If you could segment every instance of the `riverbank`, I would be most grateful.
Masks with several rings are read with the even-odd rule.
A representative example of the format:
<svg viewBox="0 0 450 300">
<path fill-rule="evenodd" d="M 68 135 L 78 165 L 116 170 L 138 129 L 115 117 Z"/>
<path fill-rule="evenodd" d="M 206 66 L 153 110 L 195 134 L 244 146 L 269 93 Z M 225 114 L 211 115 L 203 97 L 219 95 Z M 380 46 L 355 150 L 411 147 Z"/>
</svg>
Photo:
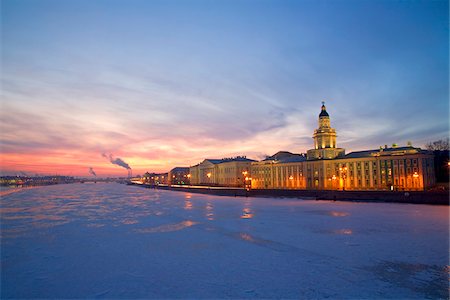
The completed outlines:
<svg viewBox="0 0 450 300">
<path fill-rule="evenodd" d="M 167 190 L 206 194 L 222 196 L 257 197 L 283 197 L 322 200 L 348 201 L 367 202 L 383 202 L 402 203 L 419 204 L 442 205 L 449 205 L 449 191 L 410 191 L 406 192 L 392 191 L 343 191 L 321 190 L 281 190 L 277 189 L 249 190 L 242 188 L 212 187 L 188 186 L 172 186 L 162 185 L 154 186 L 130 183 L 145 188 L 153 188 Z"/>
</svg>

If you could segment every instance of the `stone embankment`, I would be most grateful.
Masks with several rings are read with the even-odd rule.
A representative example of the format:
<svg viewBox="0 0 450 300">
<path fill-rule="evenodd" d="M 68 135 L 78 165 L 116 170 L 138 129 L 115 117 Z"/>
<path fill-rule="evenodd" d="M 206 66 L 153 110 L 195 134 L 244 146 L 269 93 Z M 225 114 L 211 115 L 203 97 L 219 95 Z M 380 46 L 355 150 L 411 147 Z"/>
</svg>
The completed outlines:
<svg viewBox="0 0 450 300">
<path fill-rule="evenodd" d="M 431 192 L 425 191 L 346 191 L 320 190 L 281 190 L 277 189 L 251 190 L 248 191 L 242 188 L 212 187 L 169 186 L 165 185 L 154 186 L 146 185 L 137 185 L 142 187 L 186 192 L 207 194 L 223 196 L 258 197 L 283 197 L 304 199 L 325 200 L 345 201 L 368 202 L 386 202 L 401 203 L 422 204 L 445 205 L 449 205 L 449 191 L 435 191 Z"/>
</svg>

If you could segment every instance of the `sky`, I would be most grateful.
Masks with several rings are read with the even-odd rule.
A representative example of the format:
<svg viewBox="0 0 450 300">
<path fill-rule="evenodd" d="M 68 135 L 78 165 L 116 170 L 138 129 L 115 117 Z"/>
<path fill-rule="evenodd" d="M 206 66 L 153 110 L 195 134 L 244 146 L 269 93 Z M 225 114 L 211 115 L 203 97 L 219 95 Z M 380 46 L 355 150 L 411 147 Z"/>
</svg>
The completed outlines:
<svg viewBox="0 0 450 300">
<path fill-rule="evenodd" d="M 127 171 L 123 164 L 112 164 L 119 160 L 132 168 L 134 174 L 168 171 L 174 167 L 195 165 L 206 158 L 219 158 L 243 155 L 258 160 L 282 150 L 302 154 L 313 147 L 312 134 L 317 125 L 321 102 L 325 101 L 332 125 L 338 133 L 337 144 L 348 152 L 377 148 L 381 145 L 405 145 L 410 140 L 414 146 L 422 147 L 428 142 L 449 137 L 449 1 L 384 1 L 380 0 L 286 1 L 242 0 L 238 1 L 50 0 L 1 0 L 1 98 L 0 121 L 1 174 L 53 174 L 77 176 L 92 176 L 91 169 L 99 176 L 127 176 Z"/>
</svg>

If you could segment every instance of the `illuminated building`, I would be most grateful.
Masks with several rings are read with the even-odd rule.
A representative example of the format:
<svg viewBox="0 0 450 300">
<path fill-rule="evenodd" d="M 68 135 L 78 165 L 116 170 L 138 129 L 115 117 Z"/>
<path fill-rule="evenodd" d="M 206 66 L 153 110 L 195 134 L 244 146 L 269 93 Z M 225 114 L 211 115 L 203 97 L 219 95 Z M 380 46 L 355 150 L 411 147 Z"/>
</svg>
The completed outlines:
<svg viewBox="0 0 450 300">
<path fill-rule="evenodd" d="M 202 162 L 194 166 L 190 167 L 190 181 L 192 185 L 204 185 L 227 186 L 233 187 L 246 185 L 246 181 L 250 182 L 251 178 L 251 174 L 250 169 L 251 163 L 255 161 L 242 156 L 232 158 L 216 159 L 206 159 Z"/>
<path fill-rule="evenodd" d="M 146 172 L 142 177 L 141 179 L 142 183 L 151 185 L 166 184 L 168 183 L 168 173 L 152 173 Z"/>
<path fill-rule="evenodd" d="M 170 185 L 183 185 L 190 184 L 190 176 L 188 176 L 190 173 L 190 168 L 188 167 L 176 167 L 169 171 L 168 176 L 168 180 Z"/>
<path fill-rule="evenodd" d="M 336 133 L 335 129 L 331 127 L 330 119 L 329 115 L 326 110 L 324 102 L 322 104 L 321 111 L 319 115 L 319 127 L 315 130 L 313 135 L 314 143 L 315 148 L 307 151 L 307 156 L 308 160 L 323 159 L 333 159 L 339 157 L 344 157 L 345 153 L 344 149 L 336 147 Z"/>
<path fill-rule="evenodd" d="M 280 152 L 273 156 L 259 162 L 253 162 L 251 166 L 252 180 L 251 185 L 253 189 L 307 189 L 330 190 L 423 190 L 435 185 L 435 176 L 433 160 L 433 154 L 410 145 L 403 147 L 394 146 L 390 148 L 386 146 L 379 149 L 354 152 L 345 155 L 345 150 L 336 146 L 336 130 L 331 128 L 329 115 L 323 103 L 319 117 L 319 127 L 314 132 L 314 149 L 308 150 L 306 157 L 286 152 L 280 156 Z"/>
</svg>

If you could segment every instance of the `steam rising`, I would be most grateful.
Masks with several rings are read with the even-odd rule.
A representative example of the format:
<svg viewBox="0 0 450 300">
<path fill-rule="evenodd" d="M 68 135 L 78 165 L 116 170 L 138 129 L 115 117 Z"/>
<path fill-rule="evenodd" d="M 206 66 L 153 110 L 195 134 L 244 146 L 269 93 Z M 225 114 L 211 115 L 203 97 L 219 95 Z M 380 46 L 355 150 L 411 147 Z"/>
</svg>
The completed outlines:
<svg viewBox="0 0 450 300">
<path fill-rule="evenodd" d="M 97 176 L 95 172 L 92 167 L 89 167 L 89 173 L 96 177 Z"/>
<path fill-rule="evenodd" d="M 124 161 L 120 158 L 113 158 L 112 154 L 109 154 L 109 156 L 104 153 L 103 152 L 102 156 L 108 159 L 111 163 L 122 167 L 126 169 L 131 170 L 131 167 Z"/>
</svg>

